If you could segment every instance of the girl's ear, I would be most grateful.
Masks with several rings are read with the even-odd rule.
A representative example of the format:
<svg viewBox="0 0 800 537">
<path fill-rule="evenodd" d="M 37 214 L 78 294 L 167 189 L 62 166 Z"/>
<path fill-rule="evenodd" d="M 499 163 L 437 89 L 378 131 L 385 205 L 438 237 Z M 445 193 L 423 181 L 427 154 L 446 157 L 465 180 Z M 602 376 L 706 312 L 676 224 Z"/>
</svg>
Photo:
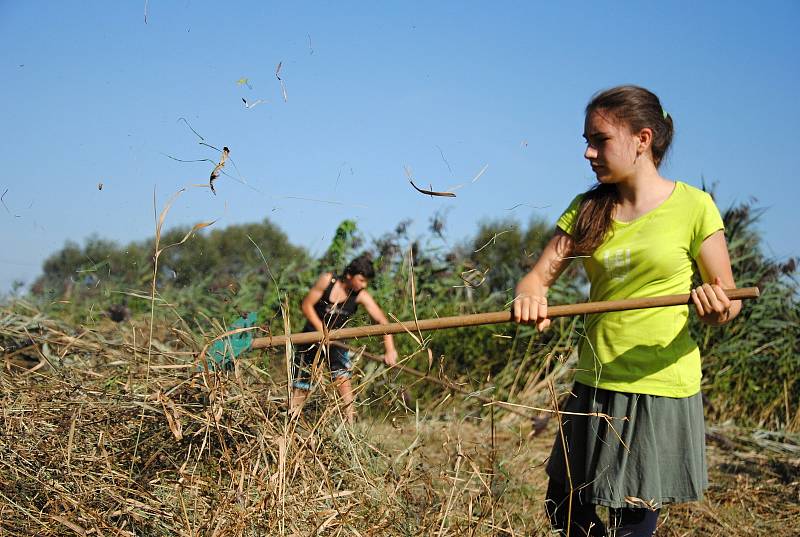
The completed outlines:
<svg viewBox="0 0 800 537">
<path fill-rule="evenodd" d="M 643 153 L 650 149 L 653 139 L 653 134 L 652 129 L 648 128 L 642 128 L 636 136 L 638 142 L 637 147 L 637 153 Z"/>
</svg>

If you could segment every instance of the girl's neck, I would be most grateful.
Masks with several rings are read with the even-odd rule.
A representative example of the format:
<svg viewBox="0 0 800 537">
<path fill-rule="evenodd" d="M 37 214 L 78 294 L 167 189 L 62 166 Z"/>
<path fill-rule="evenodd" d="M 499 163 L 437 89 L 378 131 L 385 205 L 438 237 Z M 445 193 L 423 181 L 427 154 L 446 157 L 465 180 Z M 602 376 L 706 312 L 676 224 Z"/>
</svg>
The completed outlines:
<svg viewBox="0 0 800 537">
<path fill-rule="evenodd" d="M 670 197 L 675 187 L 675 182 L 661 176 L 653 166 L 652 173 L 639 174 L 627 180 L 617 183 L 618 195 L 618 200 L 615 205 L 612 217 L 616 220 L 622 222 L 630 222 L 658 207 Z"/>
<path fill-rule="evenodd" d="M 655 200 L 662 200 L 669 196 L 674 186 L 674 182 L 664 178 L 660 175 L 654 166 L 649 169 L 643 170 L 616 184 L 619 198 L 618 204 L 625 206 L 631 206 L 635 207 L 644 204 L 648 204 Z"/>
<path fill-rule="evenodd" d="M 340 276 L 337 280 L 337 281 L 345 293 L 349 294 L 352 290 L 352 286 L 349 283 L 345 276 Z"/>
</svg>

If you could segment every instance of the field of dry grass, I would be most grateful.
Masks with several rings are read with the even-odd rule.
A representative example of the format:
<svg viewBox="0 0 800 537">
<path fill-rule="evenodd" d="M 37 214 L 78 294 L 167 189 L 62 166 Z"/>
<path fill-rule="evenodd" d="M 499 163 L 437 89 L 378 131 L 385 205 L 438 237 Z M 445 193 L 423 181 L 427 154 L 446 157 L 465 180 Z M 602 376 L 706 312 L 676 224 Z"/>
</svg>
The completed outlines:
<svg viewBox="0 0 800 537">
<path fill-rule="evenodd" d="M 193 351 L 179 325 L 161 328 L 151 342 L 145 326 L 104 324 L 91 330 L 8 310 L 0 320 L 3 360 L 0 376 L 0 535 L 205 536 L 295 535 L 299 536 L 548 535 L 542 507 L 546 478 L 543 468 L 555 430 L 555 419 L 536 436 L 527 420 L 444 393 L 437 401 L 404 401 L 398 380 L 382 378 L 377 370 L 361 379 L 371 387 L 361 395 L 360 420 L 350 429 L 324 389 L 313 397 L 301 419 L 290 419 L 286 412 L 286 376 L 275 359 L 271 368 L 263 369 L 255 356 L 239 361 L 233 373 L 194 375 Z M 711 488 L 704 502 L 665 508 L 659 535 L 796 536 L 800 511 L 800 450 L 796 437 L 713 425 L 709 439 Z"/>
</svg>

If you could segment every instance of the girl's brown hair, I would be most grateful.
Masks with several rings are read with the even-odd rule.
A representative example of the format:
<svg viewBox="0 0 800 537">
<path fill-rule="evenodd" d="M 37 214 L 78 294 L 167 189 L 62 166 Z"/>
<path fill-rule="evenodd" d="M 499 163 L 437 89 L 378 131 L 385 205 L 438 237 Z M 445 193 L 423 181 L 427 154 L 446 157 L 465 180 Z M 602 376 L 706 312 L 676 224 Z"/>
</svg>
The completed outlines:
<svg viewBox="0 0 800 537">
<path fill-rule="evenodd" d="M 648 90 L 637 86 L 628 85 L 615 87 L 598 93 L 587 104 L 585 113 L 587 117 L 594 111 L 601 110 L 611 115 L 616 120 L 627 125 L 631 132 L 638 132 L 645 128 L 651 129 L 653 134 L 651 146 L 652 157 L 656 168 L 660 166 L 671 144 L 674 130 L 671 116 L 664 111 L 657 96 Z M 615 185 L 598 183 L 585 193 L 581 202 L 573 234 L 575 253 L 589 255 L 603 242 L 611 225 L 614 206 L 618 199 L 618 192 Z"/>
</svg>

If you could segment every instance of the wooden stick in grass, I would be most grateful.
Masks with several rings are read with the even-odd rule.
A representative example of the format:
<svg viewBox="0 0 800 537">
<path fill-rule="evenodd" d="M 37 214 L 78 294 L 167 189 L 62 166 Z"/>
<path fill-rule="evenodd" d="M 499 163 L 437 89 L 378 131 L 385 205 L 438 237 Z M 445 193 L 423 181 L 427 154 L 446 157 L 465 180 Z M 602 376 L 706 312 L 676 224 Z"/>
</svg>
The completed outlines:
<svg viewBox="0 0 800 537">
<path fill-rule="evenodd" d="M 493 312 L 374 325 L 346 328 L 329 331 L 326 338 L 324 333 L 319 331 L 293 334 L 288 338 L 282 335 L 257 338 L 253 340 L 252 348 L 256 349 L 284 345 L 290 342 L 294 345 L 316 343 L 324 340 L 331 341 L 353 338 L 452 328 L 504 323 L 512 321 L 512 312 L 507 310 Z M 629 310 L 692 304 L 690 294 L 682 294 L 657 297 L 637 298 L 611 301 L 591 302 L 548 307 L 548 319 L 585 314 L 594 314 Z M 725 290 L 727 297 L 732 300 L 752 299 L 760 296 L 757 286 L 737 289 Z"/>
</svg>

